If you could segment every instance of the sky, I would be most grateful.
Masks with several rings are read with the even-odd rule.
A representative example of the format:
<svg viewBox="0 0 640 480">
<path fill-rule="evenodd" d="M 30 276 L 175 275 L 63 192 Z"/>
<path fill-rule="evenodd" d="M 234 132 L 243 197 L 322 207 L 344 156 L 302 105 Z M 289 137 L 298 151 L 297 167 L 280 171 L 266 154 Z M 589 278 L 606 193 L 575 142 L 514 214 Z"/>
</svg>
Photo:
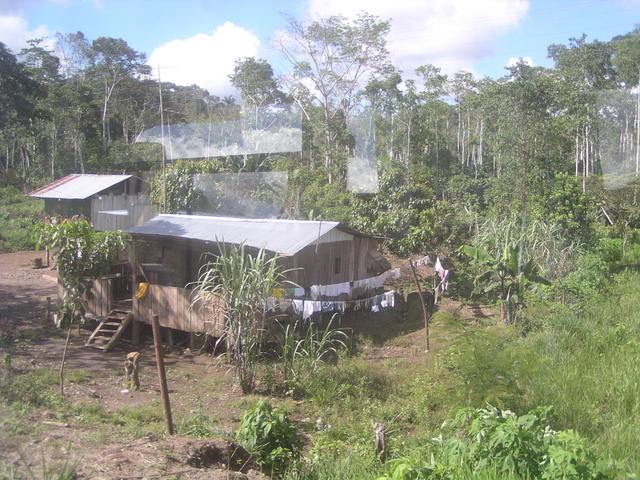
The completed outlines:
<svg viewBox="0 0 640 480">
<path fill-rule="evenodd" d="M 278 51 L 275 40 L 291 18 L 301 21 L 337 14 L 350 17 L 364 10 L 392 22 L 388 45 L 392 62 L 410 79 L 417 66 L 432 63 L 449 75 L 459 70 L 469 70 L 477 76 L 500 77 L 506 73 L 505 66 L 521 58 L 533 65 L 552 66 L 547 56 L 547 46 L 554 43 L 567 44 L 570 38 L 586 34 L 588 39 L 609 40 L 614 36 L 629 32 L 640 23 L 640 0 L 296 0 L 0 0 L 0 40 L 16 53 L 33 37 L 54 38 L 56 32 L 67 33 L 82 31 L 89 40 L 104 36 L 122 38 L 133 48 L 146 54 L 155 76 L 160 73 L 161 79 L 183 85 L 197 84 L 218 96 L 236 94 L 228 79 L 237 58 L 251 56 L 268 59 L 278 74 L 287 73 L 287 65 Z"/>
</svg>

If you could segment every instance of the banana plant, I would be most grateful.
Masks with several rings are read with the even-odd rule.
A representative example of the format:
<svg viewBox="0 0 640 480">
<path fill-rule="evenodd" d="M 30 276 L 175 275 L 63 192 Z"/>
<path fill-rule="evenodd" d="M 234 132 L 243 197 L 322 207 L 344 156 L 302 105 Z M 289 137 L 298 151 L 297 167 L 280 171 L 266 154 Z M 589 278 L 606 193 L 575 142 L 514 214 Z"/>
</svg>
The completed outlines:
<svg viewBox="0 0 640 480">
<path fill-rule="evenodd" d="M 523 257 L 524 252 L 521 243 L 506 244 L 496 258 L 480 248 L 467 245 L 460 246 L 460 251 L 471 258 L 473 263 L 483 270 L 474 278 L 474 293 L 481 293 L 490 294 L 497 291 L 500 308 L 500 319 L 505 323 L 510 323 L 514 320 L 516 311 L 525 307 L 523 294 L 526 289 L 534 290 L 538 289 L 543 285 L 549 285 L 548 281 L 537 274 L 535 266 L 532 260 L 524 262 Z"/>
</svg>

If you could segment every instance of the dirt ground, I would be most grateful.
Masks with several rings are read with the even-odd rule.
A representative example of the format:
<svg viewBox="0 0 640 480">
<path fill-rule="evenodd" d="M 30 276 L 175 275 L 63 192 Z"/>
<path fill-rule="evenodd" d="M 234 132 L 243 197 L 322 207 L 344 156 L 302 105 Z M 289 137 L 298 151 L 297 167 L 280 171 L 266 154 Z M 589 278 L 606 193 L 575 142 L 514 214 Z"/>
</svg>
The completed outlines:
<svg viewBox="0 0 640 480">
<path fill-rule="evenodd" d="M 161 431 L 140 437 L 133 432 L 121 432 L 116 424 L 98 432 L 89 424 L 68 423 L 49 411 L 29 411 L 29 421 L 32 431 L 9 435 L 3 434 L 1 425 L 9 425 L 11 412 L 0 410 L 0 477 L 3 467 L 20 472 L 28 467 L 38 472 L 45 462 L 49 467 L 64 461 L 78 464 L 77 473 L 81 478 L 104 479 L 178 478 L 183 479 L 220 478 L 265 478 L 255 471 L 240 473 L 218 468 L 197 468 L 189 465 L 184 461 L 194 440 L 183 436 L 167 436 Z M 14 370 L 22 373 L 43 368 L 58 370 L 64 347 L 66 333 L 54 328 L 52 320 L 47 318 L 47 297 L 56 298 L 56 272 L 48 268 L 34 269 L 32 259 L 43 256 L 41 252 L 0 253 L 0 339 L 0 355 L 9 352 Z M 73 328 L 65 368 L 67 372 L 82 371 L 86 381 L 66 381 L 65 398 L 70 405 L 98 405 L 108 414 L 127 409 L 142 409 L 161 406 L 153 348 L 149 341 L 139 348 L 124 340 L 108 353 L 83 346 L 91 330 L 83 329 L 79 333 Z M 210 355 L 191 352 L 185 348 L 177 348 L 165 356 L 172 409 L 176 421 L 202 413 L 213 419 L 221 437 L 228 437 L 237 428 L 243 409 L 253 398 L 242 395 L 228 366 Z M 371 344 L 364 357 L 372 362 L 388 359 L 426 355 L 424 340 L 425 334 L 420 313 L 410 313 L 417 320 L 398 323 L 383 315 L 367 316 L 367 329 L 360 334 L 370 333 Z M 123 361 L 127 352 L 141 351 L 141 391 L 128 392 L 123 390 Z M 492 312 L 482 307 L 465 306 L 444 297 L 438 308 L 456 313 L 466 320 L 490 316 Z M 436 333 L 431 344 L 432 353 L 446 343 L 447 337 Z M 433 273 L 426 267 L 420 267 L 418 274 L 425 279 Z M 403 270 L 402 282 L 411 283 L 410 269 Z"/>
<path fill-rule="evenodd" d="M 116 431 L 109 435 L 96 435 L 90 426 L 70 424 L 55 418 L 52 412 L 43 411 L 31 414 L 31 423 L 38 426 L 36 434 L 6 437 L 0 432 L 0 461 L 13 466 L 20 472 L 26 462 L 37 475 L 42 467 L 42 459 L 49 459 L 50 467 L 58 458 L 72 463 L 79 462 L 77 471 L 80 476 L 94 479 L 175 478 L 189 479 L 210 478 L 257 478 L 259 474 L 252 472 L 248 474 L 190 467 L 184 463 L 188 439 L 180 436 L 153 435 L 131 441 Z M 18 252 L 0 255 L 0 336 L 12 339 L 12 344 L 0 349 L 11 354 L 13 368 L 20 373 L 41 368 L 59 369 L 66 334 L 54 328 L 52 321 L 47 321 L 47 297 L 56 300 L 56 272 L 46 268 L 34 269 L 31 261 L 41 252 Z M 91 331 L 82 329 L 79 336 L 75 327 L 72 331 L 65 367 L 66 372 L 81 370 L 88 373 L 88 382 L 77 383 L 65 382 L 65 397 L 72 404 L 100 404 L 107 414 L 122 409 L 160 405 L 159 390 L 153 348 L 148 342 L 142 347 L 136 348 L 126 341 L 120 343 L 110 352 L 84 347 L 84 342 Z M 234 432 L 243 409 L 243 398 L 227 366 L 207 355 L 194 355 L 182 349 L 165 355 L 171 404 L 175 417 L 177 412 L 197 413 L 204 412 L 216 420 L 221 434 Z M 129 351 L 141 351 L 141 391 L 123 393 L 123 360 Z M 7 412 L 0 412 L 0 420 Z"/>
</svg>

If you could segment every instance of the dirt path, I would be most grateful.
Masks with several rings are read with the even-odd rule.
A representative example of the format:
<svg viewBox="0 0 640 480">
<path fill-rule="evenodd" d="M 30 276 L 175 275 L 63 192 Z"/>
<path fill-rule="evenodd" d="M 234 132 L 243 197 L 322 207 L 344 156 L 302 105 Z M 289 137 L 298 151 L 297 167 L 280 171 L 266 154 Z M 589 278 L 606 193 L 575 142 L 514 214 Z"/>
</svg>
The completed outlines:
<svg viewBox="0 0 640 480">
<path fill-rule="evenodd" d="M 424 317 L 413 275 L 407 260 L 392 257 L 392 268 L 400 268 L 401 273 L 399 278 L 390 280 L 385 287 L 403 293 L 409 300 L 408 311 L 400 316 L 396 313 L 390 313 L 387 318 L 380 316 L 372 322 L 371 329 L 377 332 L 379 337 L 384 339 L 384 345 L 373 345 L 365 354 L 366 359 L 375 362 L 391 359 L 401 359 L 425 357 L 428 364 L 437 351 L 449 344 L 454 337 L 460 333 L 460 329 L 438 324 L 438 319 L 443 317 L 437 312 L 451 314 L 451 319 L 458 320 L 461 325 L 476 324 L 495 315 L 495 309 L 484 305 L 464 303 L 449 297 L 448 293 L 440 294 L 430 323 L 429 350 L 426 349 L 426 331 L 424 325 Z M 422 265 L 414 268 L 424 291 L 430 290 L 431 281 L 434 277 L 433 267 Z"/>
<path fill-rule="evenodd" d="M 78 474 L 95 479 L 130 478 L 163 478 L 170 475 L 184 479 L 217 478 L 258 478 L 254 471 L 248 475 L 224 472 L 213 469 L 197 469 L 184 464 L 189 439 L 180 436 L 165 437 L 161 434 L 141 437 L 133 432 L 120 432 L 117 425 L 107 425 L 107 434 L 98 432 L 88 424 L 70 424 L 56 414 L 45 410 L 28 413 L 28 421 L 32 426 L 17 424 L 11 409 L 0 409 L 0 430 L 21 428 L 27 431 L 6 437 L 0 432 L 0 478 L 13 468 L 24 473 L 25 460 L 34 471 L 40 471 L 43 457 L 48 462 L 47 467 L 57 466 L 66 459 L 72 463 L 79 461 Z M 58 370 L 65 342 L 64 334 L 46 319 L 47 297 L 56 298 L 56 272 L 46 268 L 34 269 L 31 262 L 41 252 L 18 252 L 0 255 L 0 354 L 9 353 L 14 371 L 24 373 L 42 369 Z M 94 405 L 106 414 L 128 411 L 143 415 L 151 409 L 159 410 L 159 389 L 152 346 L 149 342 L 137 348 L 125 341 L 108 353 L 85 347 L 84 342 L 90 332 L 82 329 L 80 337 L 73 328 L 65 368 L 71 378 L 79 375 L 87 380 L 75 383 L 68 378 L 65 387 L 66 400 L 73 410 Z M 192 355 L 187 351 L 180 350 L 166 354 L 165 359 L 175 423 L 200 412 L 212 418 L 221 435 L 230 434 L 237 427 L 243 404 L 243 398 L 226 366 L 205 355 Z M 141 391 L 123 393 L 123 361 L 126 354 L 134 350 L 141 351 Z"/>
<path fill-rule="evenodd" d="M 33 258 L 41 258 L 41 252 L 18 252 L 0 255 L 0 335 L 4 335 L 12 329 L 41 328 L 48 326 L 41 321 L 46 315 L 46 297 L 54 298 L 56 294 L 56 272 L 46 268 L 36 269 L 32 267 Z"/>
</svg>

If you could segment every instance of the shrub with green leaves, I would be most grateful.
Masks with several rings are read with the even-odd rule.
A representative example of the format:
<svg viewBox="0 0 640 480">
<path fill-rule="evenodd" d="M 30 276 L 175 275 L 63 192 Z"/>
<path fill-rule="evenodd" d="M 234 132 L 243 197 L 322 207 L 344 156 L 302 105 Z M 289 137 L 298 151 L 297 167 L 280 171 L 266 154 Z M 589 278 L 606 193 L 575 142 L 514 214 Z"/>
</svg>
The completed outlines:
<svg viewBox="0 0 640 480">
<path fill-rule="evenodd" d="M 125 248 L 126 233 L 119 231 L 96 232 L 86 219 L 77 216 L 70 218 L 62 218 L 52 217 L 45 223 L 39 224 L 34 227 L 34 235 L 37 239 L 36 245 L 38 249 L 42 246 L 56 250 L 54 256 L 64 289 L 64 295 L 62 303 L 59 308 L 58 327 L 64 321 L 80 323 L 84 321 L 84 316 L 86 309 L 86 300 L 90 294 L 92 286 L 92 281 L 109 272 L 110 266 L 117 258 L 119 252 Z"/>
<path fill-rule="evenodd" d="M 35 243 L 31 233 L 34 223 L 37 222 L 43 213 L 43 200 L 31 198 L 26 196 L 16 188 L 12 186 L 0 187 L 0 252 L 7 252 L 26 249 L 32 249 Z"/>
<path fill-rule="evenodd" d="M 283 411 L 273 407 L 265 400 L 260 400 L 254 407 L 246 411 L 242 419 L 237 435 L 238 440 L 244 448 L 252 454 L 259 463 L 273 474 L 278 475 L 285 471 L 289 464 L 300 456 L 302 444 L 296 428 Z"/>
<path fill-rule="evenodd" d="M 603 480 L 614 479 L 622 472 L 619 467 L 606 461 L 595 454 L 580 435 L 571 430 L 557 432 L 551 429 L 547 420 L 551 407 L 540 407 L 520 416 L 508 410 L 502 410 L 491 405 L 483 409 L 464 408 L 458 411 L 454 418 L 443 425 L 442 434 L 433 440 L 422 461 L 409 457 L 390 462 L 390 468 L 377 480 L 416 480 L 421 479 L 446 480 L 454 478 L 475 478 L 474 474 L 492 472 L 489 478 L 539 478 L 551 480 Z"/>
</svg>

